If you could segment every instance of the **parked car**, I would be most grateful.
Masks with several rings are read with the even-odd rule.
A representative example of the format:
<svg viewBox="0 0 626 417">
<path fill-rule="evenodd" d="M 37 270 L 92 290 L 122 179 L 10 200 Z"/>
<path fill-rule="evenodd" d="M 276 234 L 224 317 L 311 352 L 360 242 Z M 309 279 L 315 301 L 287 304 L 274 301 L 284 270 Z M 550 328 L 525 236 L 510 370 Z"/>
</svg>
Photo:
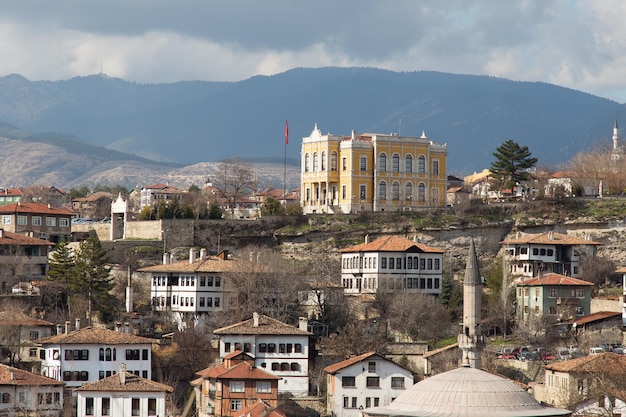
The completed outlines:
<svg viewBox="0 0 626 417">
<path fill-rule="evenodd" d="M 551 361 L 555 360 L 555 355 L 549 352 L 543 352 L 540 357 L 542 361 Z"/>
<path fill-rule="evenodd" d="M 626 351 L 624 347 L 614 347 L 612 351 L 613 353 L 622 355 L 625 354 L 626 354 Z"/>
<path fill-rule="evenodd" d="M 565 360 L 572 359 L 572 355 L 569 350 L 568 348 L 559 348 L 556 355 L 559 360 Z"/>
<path fill-rule="evenodd" d="M 507 352 L 509 353 L 504 353 L 501 355 L 501 359 L 505 359 L 509 360 L 513 359 L 517 359 L 517 356 L 511 352 Z"/>
<path fill-rule="evenodd" d="M 605 353 L 606 351 L 604 348 L 600 347 L 593 347 L 589 349 L 589 355 L 591 355 Z"/>
</svg>

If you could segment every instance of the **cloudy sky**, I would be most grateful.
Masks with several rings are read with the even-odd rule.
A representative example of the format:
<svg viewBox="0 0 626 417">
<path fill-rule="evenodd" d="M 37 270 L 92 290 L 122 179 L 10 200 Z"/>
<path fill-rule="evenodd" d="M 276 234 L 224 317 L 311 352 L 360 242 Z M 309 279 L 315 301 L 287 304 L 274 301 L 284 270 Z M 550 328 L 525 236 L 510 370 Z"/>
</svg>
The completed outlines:
<svg viewBox="0 0 626 417">
<path fill-rule="evenodd" d="M 626 103 L 626 0 L 326 0 L 305 1 L 297 0 L 20 0 L 3 2 L 0 14 L 0 75 L 18 73 L 32 80 L 56 80 L 104 72 L 108 75 L 142 83 L 155 83 L 185 80 L 236 81 L 260 74 L 271 75 L 296 67 L 365 66 L 401 71 L 433 70 L 454 73 L 490 75 L 515 80 L 542 81 L 572 88 Z"/>
</svg>

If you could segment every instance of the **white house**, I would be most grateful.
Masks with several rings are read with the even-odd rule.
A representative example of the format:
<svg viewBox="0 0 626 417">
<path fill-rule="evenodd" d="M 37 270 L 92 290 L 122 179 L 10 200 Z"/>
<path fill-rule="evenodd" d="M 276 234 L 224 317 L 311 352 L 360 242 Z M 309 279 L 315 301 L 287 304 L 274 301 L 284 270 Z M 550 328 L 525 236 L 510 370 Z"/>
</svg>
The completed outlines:
<svg viewBox="0 0 626 417">
<path fill-rule="evenodd" d="M 216 256 L 207 256 L 205 248 L 201 250 L 199 258 L 197 258 L 194 249 L 190 249 L 189 261 L 170 262 L 169 257 L 165 254 L 163 264 L 142 268 L 137 271 L 151 274 L 151 288 L 152 308 L 157 311 L 168 311 L 175 314 L 180 319 L 188 315 L 221 311 L 230 305 L 230 294 L 227 290 L 224 274 L 228 272 L 234 272 L 238 267 L 238 261 L 229 259 L 227 251 L 223 251 Z"/>
<path fill-rule="evenodd" d="M 380 288 L 390 292 L 417 292 L 437 295 L 441 293 L 441 286 L 443 270 L 443 259 L 444 251 L 418 242 L 394 236 L 388 236 L 371 241 L 367 235 L 364 243 L 341 249 L 341 272 L 343 288 L 346 294 L 357 295 L 363 293 L 375 294 Z"/>
<path fill-rule="evenodd" d="M 39 341 L 40 346 L 41 369 L 42 375 L 64 382 L 68 388 L 79 387 L 86 382 L 94 382 L 110 376 L 116 373 L 122 363 L 126 363 L 129 372 L 147 379 L 151 379 L 152 347 L 153 340 L 126 333 L 122 330 L 116 331 L 102 328 L 86 327 L 75 331 L 59 334 L 43 339 Z"/>
<path fill-rule="evenodd" d="M 295 396 L 304 396 L 308 394 L 308 377 L 310 350 L 309 340 L 312 335 L 307 329 L 307 320 L 303 318 L 300 319 L 299 327 L 292 326 L 258 313 L 254 313 L 251 319 L 215 330 L 214 334 L 219 336 L 220 357 L 224 358 L 228 354 L 237 350 L 248 354 L 253 357 L 255 366 L 263 369 L 282 378 L 279 382 L 278 389 L 279 393 L 289 392 Z"/>
<path fill-rule="evenodd" d="M 580 277 L 578 266 L 584 255 L 595 256 L 600 243 L 587 238 L 581 238 L 550 231 L 545 233 L 535 234 L 525 234 L 518 232 L 515 237 L 501 242 L 504 247 L 506 259 L 509 263 L 510 273 L 514 276 L 518 276 L 526 278 L 532 278 L 542 273 L 551 272 L 576 278 Z"/>
<path fill-rule="evenodd" d="M 62 382 L 49 378 L 34 374 L 30 372 L 0 364 L 0 415 L 5 416 L 16 416 L 20 415 L 48 417 L 61 417 L 63 408 L 63 392 L 64 386 Z"/>
<path fill-rule="evenodd" d="M 163 417 L 172 415 L 166 410 L 166 396 L 173 391 L 173 387 L 150 380 L 125 371 L 124 364 L 120 364 L 120 373 L 92 383 L 86 383 L 74 390 L 77 397 L 77 417 L 128 416 L 150 417 L 155 416 Z"/>
<path fill-rule="evenodd" d="M 363 408 L 386 406 L 407 389 L 413 385 L 414 379 L 411 371 L 374 352 L 369 352 L 328 366 L 324 369 L 327 373 L 327 414 L 345 417 L 359 417 Z"/>
</svg>

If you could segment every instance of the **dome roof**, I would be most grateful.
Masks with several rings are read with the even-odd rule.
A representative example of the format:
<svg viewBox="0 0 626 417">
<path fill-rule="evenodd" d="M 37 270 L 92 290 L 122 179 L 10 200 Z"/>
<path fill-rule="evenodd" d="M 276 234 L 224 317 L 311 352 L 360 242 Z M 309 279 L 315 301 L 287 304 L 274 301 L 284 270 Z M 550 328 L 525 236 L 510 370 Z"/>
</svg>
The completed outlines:
<svg viewBox="0 0 626 417">
<path fill-rule="evenodd" d="M 389 406 L 369 408 L 363 411 L 366 415 L 437 417 L 476 417 L 481 416 L 500 417 L 562 416 L 572 414 L 567 410 L 545 407 L 539 403 L 526 391 L 511 381 L 482 370 L 468 367 L 463 367 L 454 370 L 432 376 L 414 385 L 395 399 Z"/>
</svg>

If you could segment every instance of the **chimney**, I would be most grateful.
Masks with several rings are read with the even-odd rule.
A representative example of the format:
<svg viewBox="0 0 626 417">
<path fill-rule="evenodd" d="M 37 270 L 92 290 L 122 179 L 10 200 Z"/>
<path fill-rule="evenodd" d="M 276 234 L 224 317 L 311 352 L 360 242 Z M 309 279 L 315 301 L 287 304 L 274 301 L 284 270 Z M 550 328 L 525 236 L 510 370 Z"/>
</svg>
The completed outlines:
<svg viewBox="0 0 626 417">
<path fill-rule="evenodd" d="M 163 255 L 163 265 L 167 265 L 169 262 L 169 255 L 166 251 Z"/>
<path fill-rule="evenodd" d="M 125 363 L 121 363 L 120 366 L 120 373 L 119 371 L 120 379 L 120 383 L 121 385 L 125 385 L 126 379 L 126 367 Z"/>
<path fill-rule="evenodd" d="M 121 332 L 122 324 L 122 323 L 118 321 L 118 322 L 115 323 L 115 328 L 116 332 Z"/>
<path fill-rule="evenodd" d="M 299 330 L 306 331 L 304 332 L 308 331 L 308 321 L 307 317 L 299 317 L 299 327 L 298 325 Z"/>
<path fill-rule="evenodd" d="M 49 209 L 51 208 L 51 204 L 49 202 L 47 205 L 48 210 Z"/>
<path fill-rule="evenodd" d="M 75 329 L 76 331 L 80 330 L 81 319 L 80 318 L 76 318 L 75 321 Z"/>
<path fill-rule="evenodd" d="M 200 251 L 200 260 L 204 261 L 205 259 L 206 261 L 206 255 L 207 251 L 206 248 L 202 248 Z"/>
<path fill-rule="evenodd" d="M 195 262 L 196 258 L 195 259 L 196 253 L 195 251 L 192 247 L 189 252 L 189 263 L 192 264 Z"/>
<path fill-rule="evenodd" d="M 68 334 L 69 333 L 70 325 L 70 321 L 66 321 L 65 324 L 65 331 L 64 329 L 65 334 Z"/>
<path fill-rule="evenodd" d="M 57 324 L 56 327 L 56 334 L 58 335 L 62 334 L 62 326 L 59 324 Z"/>
<path fill-rule="evenodd" d="M 124 333 L 129 334 L 130 334 L 130 326 L 128 322 L 125 322 L 124 325 L 125 329 Z"/>
<path fill-rule="evenodd" d="M 169 262 L 170 264 L 174 262 L 174 255 L 173 253 L 169 255 Z"/>
<path fill-rule="evenodd" d="M 259 314 L 256 312 L 254 312 L 253 315 L 253 327 L 259 327 Z"/>
<path fill-rule="evenodd" d="M 369 244 L 370 242 L 370 236 L 371 235 L 367 234 L 365 236 L 365 244 Z"/>
<path fill-rule="evenodd" d="M 4 238 L 4 229 L 0 228 L 0 238 Z"/>
<path fill-rule="evenodd" d="M 352 130 L 351 135 L 351 140 L 355 140 L 356 138 L 356 131 L 354 130 Z"/>
<path fill-rule="evenodd" d="M 226 260 L 228 259 L 228 250 L 223 250 L 219 252 L 217 256 L 219 259 Z"/>
</svg>

